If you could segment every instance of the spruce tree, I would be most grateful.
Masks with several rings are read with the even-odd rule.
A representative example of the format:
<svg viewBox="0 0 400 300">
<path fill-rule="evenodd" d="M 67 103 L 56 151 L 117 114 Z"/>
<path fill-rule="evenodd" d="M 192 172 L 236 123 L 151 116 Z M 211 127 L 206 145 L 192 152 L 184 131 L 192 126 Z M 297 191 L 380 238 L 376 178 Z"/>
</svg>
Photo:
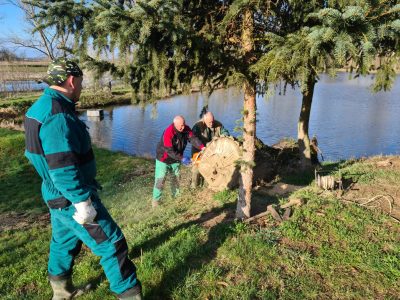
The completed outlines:
<svg viewBox="0 0 400 300">
<path fill-rule="evenodd" d="M 257 36 L 263 35 L 272 25 L 268 20 L 273 11 L 271 2 L 242 0 L 238 1 L 163 1 L 159 0 L 145 1 L 110 1 L 98 0 L 93 2 L 57 1 L 45 1 L 31 0 L 31 4 L 42 9 L 36 17 L 42 21 L 43 26 L 55 26 L 59 32 L 67 30 L 75 32 L 76 42 L 74 51 L 90 67 L 96 68 L 99 72 L 110 71 L 127 78 L 136 92 L 151 95 L 160 90 L 189 86 L 194 78 L 200 78 L 204 86 L 208 86 L 211 90 L 221 84 L 234 83 L 244 87 L 245 93 L 243 115 L 244 124 L 243 128 L 244 150 L 242 165 L 242 176 L 237 217 L 242 218 L 249 217 L 251 205 L 252 167 L 254 159 L 254 140 L 256 132 L 256 109 L 255 105 L 256 87 L 256 78 L 249 68 L 260 56 L 263 44 L 258 42 Z M 102 59 L 99 54 L 117 49 L 123 59 L 118 64 Z M 90 46 L 97 51 L 97 55 L 89 55 Z"/>
<path fill-rule="evenodd" d="M 282 81 L 292 86 L 299 86 L 303 96 L 301 110 L 298 123 L 298 140 L 303 168 L 311 167 L 310 142 L 308 131 L 314 89 L 320 73 L 327 71 L 331 76 L 335 75 L 338 68 L 347 67 L 354 72 L 356 76 L 365 75 L 373 70 L 377 72 L 374 87 L 375 91 L 389 89 L 393 83 L 396 75 L 394 69 L 399 57 L 399 17 L 400 5 L 395 1 L 319 1 L 310 2 L 307 6 L 303 6 L 301 1 L 288 1 L 286 10 L 291 13 L 290 20 L 300 20 L 278 34 L 266 33 L 265 39 L 269 41 L 268 50 L 252 69 L 264 82 L 275 83 Z M 375 63 L 378 57 L 380 64 Z"/>
</svg>

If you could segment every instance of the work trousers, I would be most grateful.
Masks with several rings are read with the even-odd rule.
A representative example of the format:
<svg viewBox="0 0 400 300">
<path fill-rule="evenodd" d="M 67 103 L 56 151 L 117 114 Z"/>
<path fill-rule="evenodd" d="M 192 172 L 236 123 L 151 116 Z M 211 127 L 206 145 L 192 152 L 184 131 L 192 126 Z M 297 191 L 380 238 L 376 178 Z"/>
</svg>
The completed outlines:
<svg viewBox="0 0 400 300">
<path fill-rule="evenodd" d="M 163 188 L 165 183 L 167 174 L 171 172 L 171 188 L 172 196 L 175 197 L 179 195 L 179 184 L 180 166 L 180 162 L 169 164 L 164 163 L 156 159 L 155 176 L 155 182 L 153 190 L 153 200 L 158 201 L 161 199 L 162 193 Z"/>
<path fill-rule="evenodd" d="M 80 251 L 82 242 L 88 246 L 94 254 L 101 257 L 100 262 L 109 281 L 111 291 L 119 295 L 123 294 L 125 295 L 134 290 L 140 288 L 140 284 L 136 277 L 136 266 L 128 259 L 128 249 L 126 240 L 120 229 L 109 214 L 107 210 L 102 204 L 100 200 L 92 201 L 94 208 L 98 211 L 94 223 L 81 225 L 75 221 L 72 217 L 76 210 L 73 205 L 60 209 L 50 209 L 51 218 L 52 234 L 48 267 L 49 278 L 55 280 L 71 276 L 75 257 Z"/>
</svg>

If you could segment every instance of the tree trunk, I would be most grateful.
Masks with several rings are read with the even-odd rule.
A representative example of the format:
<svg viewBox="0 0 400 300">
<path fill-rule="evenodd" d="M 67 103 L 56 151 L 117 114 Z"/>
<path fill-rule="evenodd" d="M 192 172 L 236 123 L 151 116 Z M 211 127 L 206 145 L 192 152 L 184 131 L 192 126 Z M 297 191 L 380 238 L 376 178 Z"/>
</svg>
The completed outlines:
<svg viewBox="0 0 400 300">
<path fill-rule="evenodd" d="M 244 118 L 243 139 L 244 137 L 243 146 L 243 150 L 241 170 L 241 175 L 239 181 L 239 194 L 236 213 L 236 217 L 240 219 L 250 218 L 251 208 L 252 185 L 253 179 L 253 168 L 255 157 L 255 147 L 256 125 L 256 97 L 255 88 L 246 82 L 244 89 L 245 90 L 244 99 Z"/>
<path fill-rule="evenodd" d="M 243 124 L 243 136 L 244 140 L 243 145 L 243 152 L 241 170 L 241 175 L 239 181 L 239 193 L 236 214 L 236 218 L 241 219 L 249 218 L 251 211 L 251 202 L 253 173 L 253 168 L 255 157 L 256 116 L 256 92 L 255 85 L 250 78 L 244 85 L 244 101 Z M 254 49 L 253 36 L 253 13 L 248 9 L 244 14 L 242 28 L 242 45 L 247 66 L 251 65 L 251 56 Z"/>
<path fill-rule="evenodd" d="M 309 123 L 312 103 L 313 95 L 315 84 L 315 75 L 311 74 L 307 81 L 307 89 L 302 94 L 302 103 L 301 110 L 298 123 L 298 141 L 300 156 L 300 162 L 302 170 L 308 169 L 312 167 L 311 160 L 310 142 L 309 133 Z"/>
</svg>

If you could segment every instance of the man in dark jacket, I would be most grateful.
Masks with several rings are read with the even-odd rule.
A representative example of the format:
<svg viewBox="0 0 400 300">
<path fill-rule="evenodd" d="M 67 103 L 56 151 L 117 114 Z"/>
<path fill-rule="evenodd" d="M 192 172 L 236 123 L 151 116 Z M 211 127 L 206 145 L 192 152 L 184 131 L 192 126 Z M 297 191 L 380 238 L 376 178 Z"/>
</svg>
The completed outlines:
<svg viewBox="0 0 400 300">
<path fill-rule="evenodd" d="M 99 199 L 98 193 L 99 185 L 95 179 L 96 173 L 96 165 L 89 134 L 85 125 L 78 117 L 75 110 L 75 103 L 79 100 L 82 88 L 83 73 L 75 62 L 63 59 L 59 59 L 52 62 L 48 68 L 46 82 L 50 85 L 26 113 L 25 123 L 26 149 L 25 154 L 43 180 L 42 187 L 42 196 L 50 211 L 52 234 L 48 266 L 48 275 L 53 291 L 53 300 L 70 299 L 82 292 L 73 287 L 71 279 L 74 261 L 84 243 L 97 255 L 101 257 L 100 262 L 110 283 L 110 289 L 121 299 L 141 299 L 141 287 L 136 275 L 135 265 L 129 260 L 127 243 L 123 234 Z"/>
<path fill-rule="evenodd" d="M 203 116 L 202 119 L 195 124 L 192 129 L 194 135 L 199 138 L 204 145 L 206 145 L 215 137 L 225 136 L 229 136 L 229 133 L 220 122 L 214 119 L 214 115 L 210 112 L 206 112 Z M 193 164 L 192 169 L 192 174 L 191 187 L 194 188 L 198 187 L 202 183 L 203 179 L 200 173 L 196 164 Z M 192 156 L 200 151 L 192 146 Z"/>
<path fill-rule="evenodd" d="M 157 146 L 156 157 L 155 180 L 153 191 L 153 195 L 152 206 L 154 207 L 158 206 L 162 195 L 162 190 L 165 182 L 166 176 L 169 171 L 172 175 L 172 180 L 171 184 L 172 190 L 172 194 L 175 198 L 179 193 L 179 175 L 181 162 L 185 163 L 185 159 L 183 155 L 185 149 L 188 141 L 195 147 L 200 150 L 201 150 L 205 147 L 198 138 L 194 136 L 192 131 L 189 126 L 185 125 L 185 119 L 181 116 L 176 116 L 174 119 L 172 124 L 165 129 Z"/>
</svg>

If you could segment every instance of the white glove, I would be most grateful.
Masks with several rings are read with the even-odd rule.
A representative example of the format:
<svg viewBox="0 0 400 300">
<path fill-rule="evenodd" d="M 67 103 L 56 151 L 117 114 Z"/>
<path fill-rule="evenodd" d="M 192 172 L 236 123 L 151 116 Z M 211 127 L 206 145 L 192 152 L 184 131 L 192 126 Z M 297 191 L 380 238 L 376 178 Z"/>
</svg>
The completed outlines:
<svg viewBox="0 0 400 300">
<path fill-rule="evenodd" d="M 88 200 L 74 204 L 75 209 L 76 207 L 76 211 L 73 216 L 73 217 L 77 223 L 81 224 L 92 223 L 94 220 L 97 214 L 97 212 L 93 206 L 90 197 Z"/>
</svg>

